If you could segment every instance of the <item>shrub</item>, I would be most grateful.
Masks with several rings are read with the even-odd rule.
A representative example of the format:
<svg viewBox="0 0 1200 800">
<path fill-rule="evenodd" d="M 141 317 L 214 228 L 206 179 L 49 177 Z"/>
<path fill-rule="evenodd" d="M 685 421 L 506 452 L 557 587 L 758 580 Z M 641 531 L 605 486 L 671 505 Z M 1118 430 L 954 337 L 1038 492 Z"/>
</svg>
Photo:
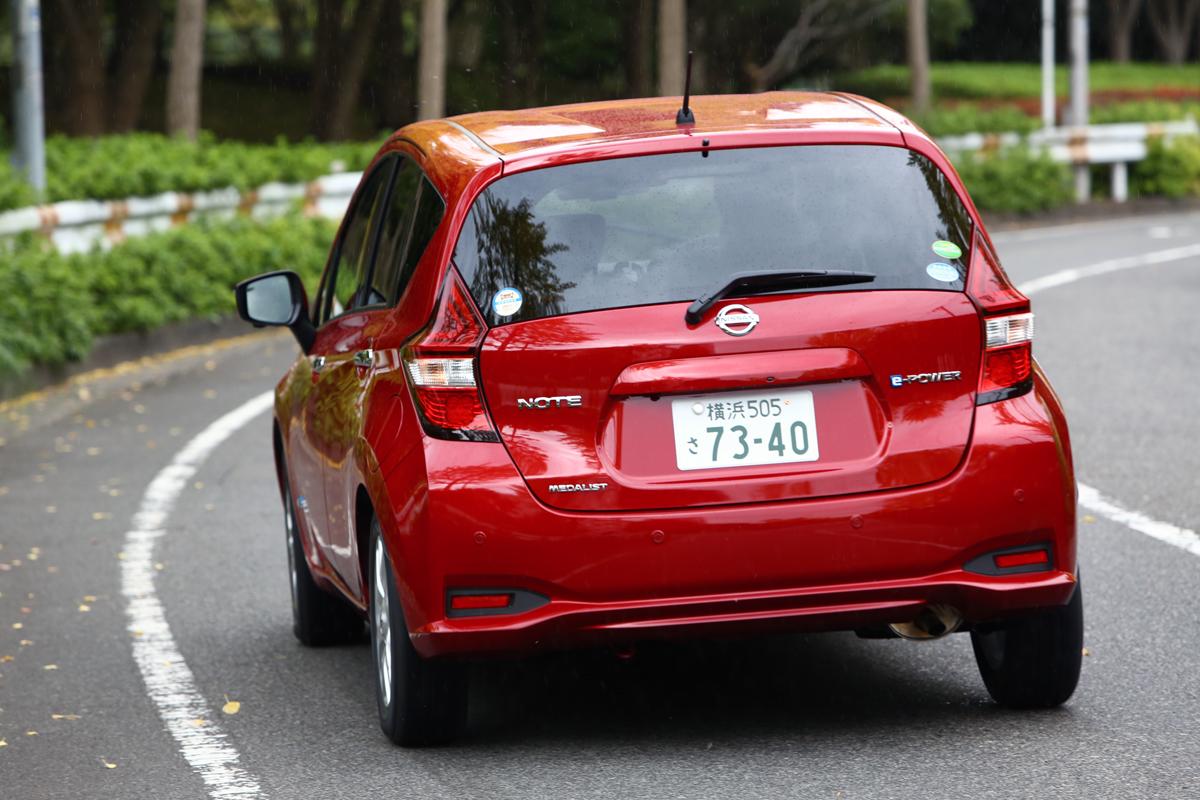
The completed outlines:
<svg viewBox="0 0 1200 800">
<path fill-rule="evenodd" d="M 272 181 L 299 182 L 313 179 L 337 169 L 362 170 L 378 148 L 379 142 L 325 144 L 312 142 L 289 143 L 281 139 L 270 145 L 217 140 L 210 134 L 202 134 L 197 143 L 150 133 L 134 133 L 89 139 L 54 136 L 47 139 L 47 200 L 51 202 L 73 199 L 116 199 L 157 194 L 168 191 L 198 191 L 234 187 L 244 191 Z M 27 187 L 10 171 L 0 170 L 0 211 L 27 205 L 32 199 Z"/>
<path fill-rule="evenodd" d="M 1072 196 L 1070 168 L 1066 165 L 1055 162 L 1046 154 L 1034 153 L 1023 147 L 1006 149 L 996 153 L 963 154 L 956 163 L 960 176 L 979 208 L 992 211 L 1028 214 L 1053 208 L 1068 203 Z"/>
<path fill-rule="evenodd" d="M 950 107 L 936 108 L 924 115 L 914 117 L 914 121 L 921 125 L 930 135 L 936 137 L 958 135 L 976 132 L 985 133 L 999 133 L 1012 131 L 1025 134 L 1040 127 L 1040 120 L 1031 117 L 1018 107 L 1010 105 L 987 108 L 968 103 L 961 103 Z"/>
<path fill-rule="evenodd" d="M 1181 137 L 1168 144 L 1162 139 L 1151 140 L 1147 157 L 1133 165 L 1131 179 L 1133 190 L 1138 195 L 1154 195 L 1176 198 L 1200 195 L 1200 137 Z"/>
<path fill-rule="evenodd" d="M 171 322 L 200 317 L 220 317 L 234 313 L 233 286 L 245 277 L 275 269 L 296 269 L 313 288 L 324 264 L 334 227 L 328 221 L 291 216 L 264 222 L 241 218 L 217 222 L 202 222 L 130 240 L 106 252 L 61 255 L 30 236 L 22 239 L 0 263 L 0 381 L 36 364 L 57 365 L 86 356 L 94 336 L 126 331 L 146 331 Z"/>
</svg>

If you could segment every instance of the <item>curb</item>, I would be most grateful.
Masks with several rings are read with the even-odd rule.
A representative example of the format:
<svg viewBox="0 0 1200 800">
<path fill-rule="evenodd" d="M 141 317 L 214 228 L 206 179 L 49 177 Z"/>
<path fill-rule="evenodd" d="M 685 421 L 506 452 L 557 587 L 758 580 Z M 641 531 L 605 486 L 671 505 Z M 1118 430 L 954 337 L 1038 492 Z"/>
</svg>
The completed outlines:
<svg viewBox="0 0 1200 800">
<path fill-rule="evenodd" d="M 34 370 L 17 383 L 0 386 L 0 406 L 0 446 L 4 446 L 6 438 L 52 424 L 96 401 L 128 390 L 151 379 L 164 379 L 205 364 L 221 353 L 289 337 L 279 330 L 254 331 L 240 319 L 228 318 L 217 321 L 197 320 L 169 325 L 155 331 L 112 335 L 98 340 L 91 354 L 80 362 L 56 369 L 42 368 Z"/>
</svg>

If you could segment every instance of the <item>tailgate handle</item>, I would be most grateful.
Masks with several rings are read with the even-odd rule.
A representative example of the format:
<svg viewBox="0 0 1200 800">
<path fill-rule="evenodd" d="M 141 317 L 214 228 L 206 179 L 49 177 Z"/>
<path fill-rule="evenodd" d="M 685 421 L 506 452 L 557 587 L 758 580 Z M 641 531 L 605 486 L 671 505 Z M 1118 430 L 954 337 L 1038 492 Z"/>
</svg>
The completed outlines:
<svg viewBox="0 0 1200 800">
<path fill-rule="evenodd" d="M 666 360 L 635 364 L 623 369 L 610 390 L 610 395 L 617 396 L 683 394 L 707 391 L 774 387 L 799 384 L 825 382 L 865 377 L 871 374 L 866 362 L 856 351 L 846 348 L 799 349 Z"/>
</svg>

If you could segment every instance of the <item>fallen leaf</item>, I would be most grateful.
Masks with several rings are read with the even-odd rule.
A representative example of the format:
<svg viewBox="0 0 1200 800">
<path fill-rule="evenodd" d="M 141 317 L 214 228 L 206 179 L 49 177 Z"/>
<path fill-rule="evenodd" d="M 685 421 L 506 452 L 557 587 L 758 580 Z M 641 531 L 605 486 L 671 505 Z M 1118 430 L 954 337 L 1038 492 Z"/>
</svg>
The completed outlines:
<svg viewBox="0 0 1200 800">
<path fill-rule="evenodd" d="M 24 734 L 27 736 L 35 736 L 39 735 L 37 731 L 35 730 L 29 730 Z"/>
<path fill-rule="evenodd" d="M 85 421 L 85 426 L 90 429 L 94 429 L 96 425 L 95 420 L 89 419 Z"/>
<path fill-rule="evenodd" d="M 164 570 L 165 566 L 164 564 L 160 562 L 156 562 L 154 565 L 154 569 L 157 571 L 161 571 Z"/>
<path fill-rule="evenodd" d="M 135 638 L 140 638 L 144 635 L 144 631 L 140 630 L 135 630 L 131 631 L 131 635 Z"/>
<path fill-rule="evenodd" d="M 7 742 L 4 738 L 0 738 L 0 747 L 5 747 L 7 746 Z"/>
<path fill-rule="evenodd" d="M 92 519 L 96 521 L 105 520 L 111 518 L 111 513 L 107 512 L 92 512 Z"/>
<path fill-rule="evenodd" d="M 58 666 L 55 664 L 47 664 L 42 668 L 46 671 L 53 671 L 58 669 Z"/>
<path fill-rule="evenodd" d="M 85 451 L 88 456 L 96 456 L 102 452 L 100 447 L 89 447 Z"/>
<path fill-rule="evenodd" d="M 55 720 L 70 720 L 72 721 L 80 719 L 80 715 L 76 714 L 72 714 L 52 713 L 51 718 Z"/>
<path fill-rule="evenodd" d="M 156 446 L 156 442 L 153 440 L 148 440 L 145 445 L 147 449 L 154 449 Z"/>
<path fill-rule="evenodd" d="M 203 718 L 197 718 L 192 721 L 193 726 L 198 727 L 203 727 L 207 721 Z"/>
<path fill-rule="evenodd" d="M 25 639 L 21 639 L 19 643 L 21 647 L 31 646 L 34 642 L 31 640 Z"/>
<path fill-rule="evenodd" d="M 47 567 L 47 573 L 54 574 L 58 573 L 59 569 L 56 565 L 51 565 Z"/>
<path fill-rule="evenodd" d="M 57 509 L 55 505 L 47 505 L 45 508 L 45 512 L 51 514 L 56 513 Z"/>
<path fill-rule="evenodd" d="M 141 404 L 135 404 L 132 408 L 133 411 L 138 414 L 144 414 L 146 410 L 145 406 Z"/>
<path fill-rule="evenodd" d="M 101 759 L 103 764 L 105 768 L 109 769 L 113 769 L 117 768 L 117 764 L 112 762 L 108 761 L 102 757 Z"/>
<path fill-rule="evenodd" d="M 205 485 L 203 481 L 196 481 L 194 484 L 194 488 L 198 490 L 202 490 L 203 489 Z"/>
<path fill-rule="evenodd" d="M 88 604 L 80 604 L 77 611 L 87 613 L 85 612 L 90 612 L 91 608 Z"/>
<path fill-rule="evenodd" d="M 1082 519 L 1086 523 L 1092 523 L 1096 522 L 1096 517 L 1089 514 L 1085 514 Z"/>
<path fill-rule="evenodd" d="M 125 560 L 127 554 L 123 551 L 116 553 L 117 560 Z"/>
<path fill-rule="evenodd" d="M 0 657 L 0 663 L 5 663 L 14 661 L 14 656 L 10 655 L 4 655 Z"/>
<path fill-rule="evenodd" d="M 203 396 L 207 399 L 214 399 L 217 395 L 217 391 L 210 389 L 208 389 L 203 392 Z"/>
<path fill-rule="evenodd" d="M 23 628 L 23 623 L 18 622 L 12 624 L 12 629 L 17 630 L 19 630 Z"/>
<path fill-rule="evenodd" d="M 223 713 L 230 715 L 237 714 L 240 710 L 240 701 L 233 701 L 229 700 L 227 694 L 225 697 L 226 701 L 222 708 Z"/>
<path fill-rule="evenodd" d="M 1086 647 L 1085 646 L 1082 650 L 1082 655 L 1085 656 L 1090 656 L 1091 654 L 1090 649 Z"/>
<path fill-rule="evenodd" d="M 23 614 L 27 614 L 31 613 L 32 608 L 24 606 L 20 608 L 20 612 Z"/>
<path fill-rule="evenodd" d="M 85 603 L 92 603 L 97 600 L 96 596 L 92 595 L 86 595 L 82 598 Z"/>
</svg>

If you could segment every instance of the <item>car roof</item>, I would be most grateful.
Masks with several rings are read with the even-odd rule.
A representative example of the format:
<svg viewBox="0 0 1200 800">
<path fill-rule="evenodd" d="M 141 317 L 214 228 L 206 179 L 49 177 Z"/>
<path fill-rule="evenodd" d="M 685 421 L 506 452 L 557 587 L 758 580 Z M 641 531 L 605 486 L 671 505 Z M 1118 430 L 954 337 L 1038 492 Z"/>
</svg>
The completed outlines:
<svg viewBox="0 0 1200 800">
<path fill-rule="evenodd" d="M 674 119 L 682 98 L 666 97 L 594 102 L 517 110 L 480 112 L 415 123 L 397 132 L 397 137 L 411 140 L 427 153 L 457 160 L 463 167 L 501 159 L 507 166 L 521 159 L 539 159 L 551 153 L 586 150 L 640 142 L 651 146 L 657 141 L 710 134 L 724 138 L 732 134 L 744 141 L 793 134 L 797 140 L 812 137 L 901 144 L 904 136 L 925 134 L 896 111 L 865 98 L 841 93 L 785 91 L 734 95 L 697 95 L 689 102 L 697 123 L 693 126 L 678 126 Z"/>
</svg>

